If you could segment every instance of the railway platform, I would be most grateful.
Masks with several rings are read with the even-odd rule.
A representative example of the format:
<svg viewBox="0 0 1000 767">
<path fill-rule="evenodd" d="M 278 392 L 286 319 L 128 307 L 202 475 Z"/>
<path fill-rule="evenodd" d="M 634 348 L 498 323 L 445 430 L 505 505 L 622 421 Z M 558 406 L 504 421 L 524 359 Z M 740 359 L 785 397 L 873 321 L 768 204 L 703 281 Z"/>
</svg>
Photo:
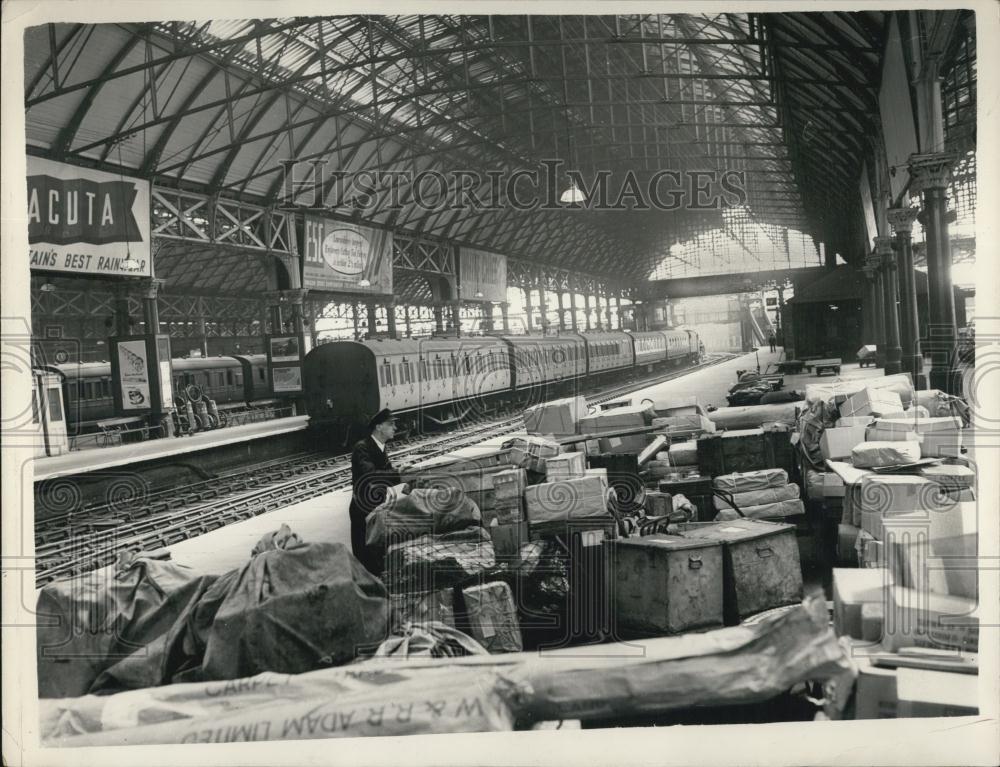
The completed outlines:
<svg viewBox="0 0 1000 767">
<path fill-rule="evenodd" d="M 76 476 L 129 466 L 185 457 L 189 459 L 194 455 L 304 431 L 308 427 L 309 416 L 294 416 L 220 429 L 169 439 L 161 439 L 114 446 L 97 450 L 75 451 L 56 456 L 37 458 L 34 462 L 34 478 L 36 482 L 61 477 Z"/>
</svg>

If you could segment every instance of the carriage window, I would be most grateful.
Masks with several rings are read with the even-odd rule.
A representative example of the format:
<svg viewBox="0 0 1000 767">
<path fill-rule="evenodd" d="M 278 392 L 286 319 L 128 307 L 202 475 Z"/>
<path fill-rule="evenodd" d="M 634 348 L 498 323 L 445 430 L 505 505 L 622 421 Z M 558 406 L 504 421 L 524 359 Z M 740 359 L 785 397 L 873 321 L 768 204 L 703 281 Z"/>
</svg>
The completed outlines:
<svg viewBox="0 0 1000 767">
<path fill-rule="evenodd" d="M 102 396 L 106 398 L 111 396 L 110 385 L 110 381 L 107 379 L 103 379 L 101 382 L 101 392 Z"/>
<path fill-rule="evenodd" d="M 258 369 L 259 379 L 260 381 L 264 381 L 265 377 L 265 372 L 263 367 L 259 368 Z"/>
<path fill-rule="evenodd" d="M 234 384 L 234 378 L 233 374 L 231 370 L 227 371 L 226 372 L 226 377 L 228 385 L 231 386 Z"/>
<path fill-rule="evenodd" d="M 85 399 L 85 385 L 83 381 L 77 381 L 77 399 L 81 400 Z"/>
<path fill-rule="evenodd" d="M 39 423 L 39 414 L 37 393 L 34 389 L 31 394 L 32 408 L 32 417 L 33 423 Z"/>
<path fill-rule="evenodd" d="M 48 391 L 48 400 L 49 420 L 57 422 L 63 420 L 61 404 L 58 388 L 50 388 Z"/>
</svg>

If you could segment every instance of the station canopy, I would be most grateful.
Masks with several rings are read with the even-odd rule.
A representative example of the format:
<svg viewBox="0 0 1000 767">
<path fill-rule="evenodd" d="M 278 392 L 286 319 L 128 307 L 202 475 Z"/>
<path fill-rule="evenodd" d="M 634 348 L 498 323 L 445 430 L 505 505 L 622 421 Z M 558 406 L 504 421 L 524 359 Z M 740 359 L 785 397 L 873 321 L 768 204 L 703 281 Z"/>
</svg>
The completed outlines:
<svg viewBox="0 0 1000 767">
<path fill-rule="evenodd" d="M 886 13 L 826 13 L 576 16 L 358 16 L 152 23 L 60 24 L 31 28 L 25 39 L 26 124 L 29 152 L 149 178 L 158 186 L 272 207 L 319 202 L 331 216 L 382 225 L 413 236 L 471 245 L 542 264 L 635 282 L 694 274 L 819 265 L 819 243 L 847 253 L 841 223 L 854 215 L 865 140 L 873 132 Z M 659 170 L 682 175 L 659 176 L 662 199 L 674 188 L 688 191 L 680 205 L 643 209 L 626 193 L 623 210 L 599 210 L 592 193 L 588 205 L 551 209 L 436 204 L 458 185 L 454 170 L 481 174 L 476 196 L 489 202 L 490 171 L 508 178 L 519 169 L 542 171 L 546 160 L 558 160 L 556 199 L 570 186 L 566 170 L 578 170 L 584 188 L 606 171 L 611 204 L 635 178 L 641 202 L 649 203 L 648 183 Z M 690 185 L 694 172 L 744 172 L 738 193 L 720 207 L 694 208 Z M 411 184 L 393 189 L 391 177 L 363 196 L 360 172 L 396 172 L 411 180 L 424 170 L 445 173 L 446 188 L 427 176 L 418 201 Z M 324 163 L 321 193 L 290 194 L 281 161 L 296 158 L 300 181 L 312 160 Z M 193 270 L 209 256 L 204 247 L 174 250 L 174 272 Z M 240 278 L 229 267 L 198 277 L 223 284 Z M 333 181 L 338 170 L 355 183 L 346 190 Z"/>
</svg>

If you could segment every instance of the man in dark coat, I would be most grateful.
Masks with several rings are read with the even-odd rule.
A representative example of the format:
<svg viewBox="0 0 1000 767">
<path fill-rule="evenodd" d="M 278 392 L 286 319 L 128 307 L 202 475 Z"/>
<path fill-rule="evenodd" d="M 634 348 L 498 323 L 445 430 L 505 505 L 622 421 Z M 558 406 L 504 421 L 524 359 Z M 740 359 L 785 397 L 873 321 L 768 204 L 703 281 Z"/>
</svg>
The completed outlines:
<svg viewBox="0 0 1000 767">
<path fill-rule="evenodd" d="M 353 491 L 350 506 L 351 540 L 353 555 L 375 575 L 381 576 L 381 554 L 366 545 L 366 517 L 385 500 L 387 489 L 400 482 L 400 474 L 392 465 L 386 453 L 386 443 L 395 436 L 395 419 L 390 409 L 382 409 L 368 423 L 370 435 L 355 444 L 352 453 L 352 481 Z"/>
<path fill-rule="evenodd" d="M 772 353 L 776 351 L 776 347 L 777 341 L 776 336 L 773 330 L 769 331 L 768 340 L 769 346 Z"/>
</svg>

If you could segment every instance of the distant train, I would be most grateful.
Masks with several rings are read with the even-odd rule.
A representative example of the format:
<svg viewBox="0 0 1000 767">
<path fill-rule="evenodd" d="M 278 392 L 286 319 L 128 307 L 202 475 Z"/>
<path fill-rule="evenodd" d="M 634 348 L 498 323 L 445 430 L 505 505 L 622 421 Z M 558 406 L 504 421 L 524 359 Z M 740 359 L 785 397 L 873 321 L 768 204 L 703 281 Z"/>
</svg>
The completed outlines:
<svg viewBox="0 0 1000 767">
<path fill-rule="evenodd" d="M 172 380 L 175 396 L 191 386 L 197 386 L 205 397 L 215 400 L 221 410 L 271 400 L 266 355 L 251 355 L 172 359 L 173 376 Z M 42 370 L 59 376 L 62 382 L 67 424 L 70 434 L 80 434 L 95 426 L 97 422 L 115 417 L 112 393 L 111 363 L 107 362 L 83 362 L 58 364 L 43 366 Z"/>
<path fill-rule="evenodd" d="M 695 363 L 705 352 L 697 333 L 691 330 L 667 330 L 663 331 L 562 333 L 555 336 L 492 336 L 393 340 L 335 341 L 315 347 L 305 358 L 303 376 L 305 405 L 313 427 L 327 431 L 333 439 L 349 435 L 381 408 L 390 407 L 409 429 L 421 429 L 425 423 L 442 424 L 462 420 L 512 401 L 524 404 L 579 390 L 585 380 L 631 373 L 634 369 Z"/>
</svg>

